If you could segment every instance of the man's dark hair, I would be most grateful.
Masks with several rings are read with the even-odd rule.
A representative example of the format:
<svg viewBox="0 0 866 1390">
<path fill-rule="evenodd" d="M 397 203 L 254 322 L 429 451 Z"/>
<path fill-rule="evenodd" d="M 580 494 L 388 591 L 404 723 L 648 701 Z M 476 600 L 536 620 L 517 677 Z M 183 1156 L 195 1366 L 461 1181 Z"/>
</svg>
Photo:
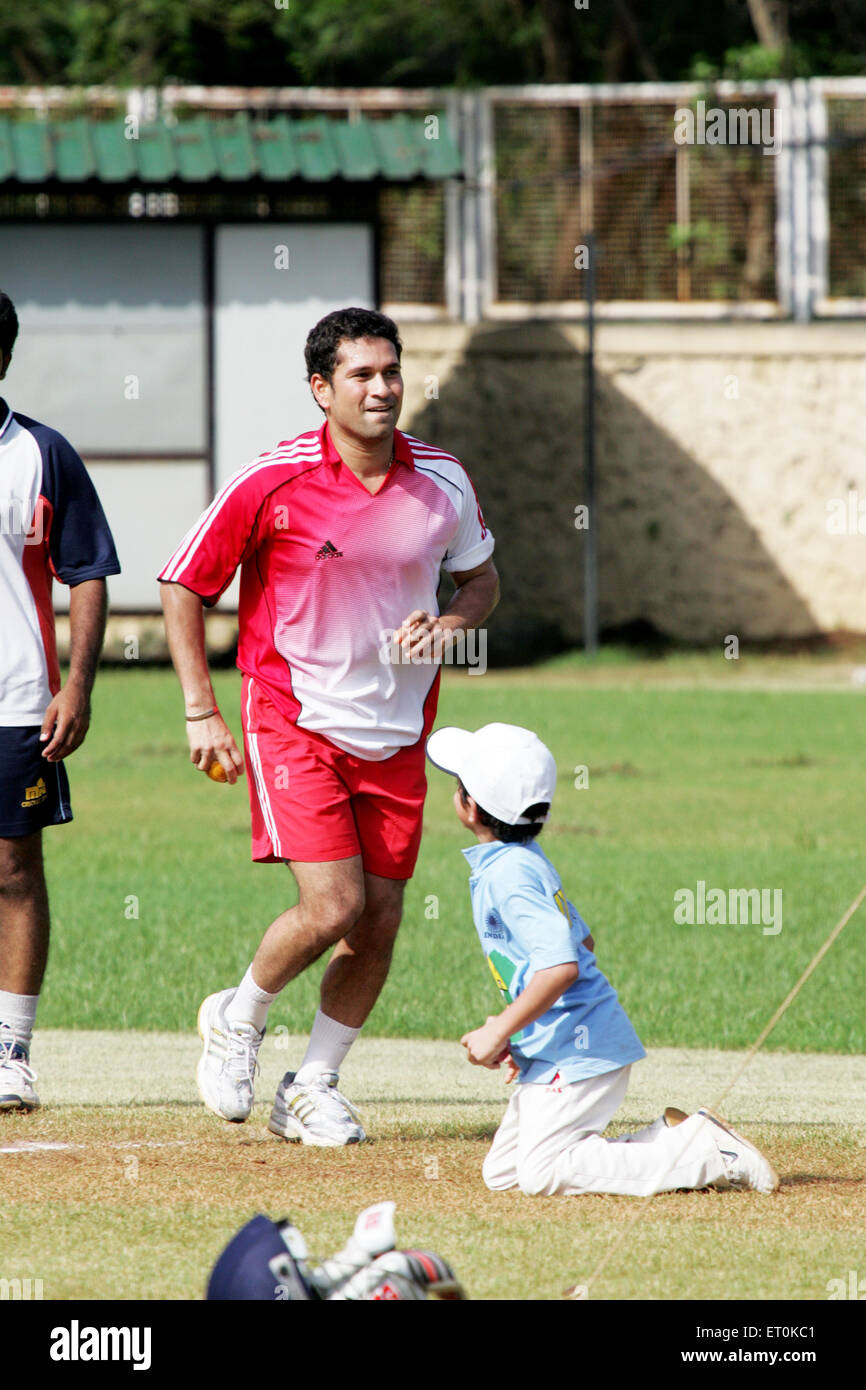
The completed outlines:
<svg viewBox="0 0 866 1390">
<path fill-rule="evenodd" d="M 505 843 L 525 843 L 537 837 L 543 828 L 544 820 L 538 819 L 529 824 L 511 825 L 501 821 L 486 811 L 476 802 L 480 822 L 494 834 L 495 838 Z M 521 813 L 529 818 L 546 816 L 550 808 L 550 802 L 532 804 Z M 462 804 L 467 806 L 469 794 L 462 782 L 458 777 L 458 788 Z"/>
<path fill-rule="evenodd" d="M 402 344 L 396 324 L 389 317 L 377 311 L 353 307 L 332 312 L 320 320 L 309 333 L 305 347 L 305 360 L 307 368 L 307 381 L 316 373 L 332 384 L 339 343 L 343 340 L 353 341 L 365 337 L 384 338 L 393 344 L 399 361 L 401 356 Z"/>
<path fill-rule="evenodd" d="M 0 351 L 5 355 L 11 355 L 18 333 L 19 326 L 16 312 L 13 303 L 5 293 L 0 290 Z"/>
</svg>

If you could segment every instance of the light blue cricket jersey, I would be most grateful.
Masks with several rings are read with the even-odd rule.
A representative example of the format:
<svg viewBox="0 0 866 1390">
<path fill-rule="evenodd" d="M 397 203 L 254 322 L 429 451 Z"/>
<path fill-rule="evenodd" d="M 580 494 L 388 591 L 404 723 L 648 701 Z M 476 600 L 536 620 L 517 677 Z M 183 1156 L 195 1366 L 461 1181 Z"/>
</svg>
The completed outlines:
<svg viewBox="0 0 866 1390">
<path fill-rule="evenodd" d="M 576 960 L 580 976 L 545 1014 L 511 1039 L 511 1052 L 523 1083 L 549 1084 L 558 1073 L 562 1081 L 574 1083 L 641 1060 L 646 1054 L 613 988 L 596 964 L 595 956 L 581 943 L 590 931 L 564 893 L 556 870 L 536 843 L 507 844 L 497 840 L 462 850 L 472 870 L 469 882 L 474 922 L 486 957 L 506 1003 L 520 995 L 536 971 Z"/>
</svg>

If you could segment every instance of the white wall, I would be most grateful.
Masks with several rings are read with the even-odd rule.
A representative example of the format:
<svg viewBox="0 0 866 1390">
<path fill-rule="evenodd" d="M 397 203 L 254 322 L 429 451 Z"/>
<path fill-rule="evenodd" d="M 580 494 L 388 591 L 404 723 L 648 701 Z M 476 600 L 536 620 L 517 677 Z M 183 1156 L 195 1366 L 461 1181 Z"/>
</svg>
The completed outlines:
<svg viewBox="0 0 866 1390">
<path fill-rule="evenodd" d="M 303 350 L 308 332 L 320 318 L 335 309 L 351 305 L 374 307 L 373 228 L 362 224 L 316 225 L 270 223 L 219 227 L 216 237 L 216 363 L 216 469 L 218 485 L 250 459 L 323 421 L 307 387 Z M 288 268 L 276 268 L 286 257 L 287 250 Z"/>
<path fill-rule="evenodd" d="M 150 222 L 130 224 L 0 225 L 0 286 L 14 301 L 22 325 L 10 372 L 0 391 L 12 407 L 63 432 L 87 462 L 114 533 L 124 574 L 110 581 L 112 606 L 120 612 L 158 608 L 156 574 L 207 503 L 207 412 L 204 229 Z M 217 485 L 256 454 L 322 422 L 306 383 L 303 350 L 308 332 L 318 319 L 339 306 L 374 306 L 373 228 L 363 224 L 268 224 L 220 226 L 215 233 L 215 444 Z M 116 451 L 145 455 L 141 461 L 87 458 Z M 237 607 L 237 581 L 222 598 L 222 608 Z M 68 607 L 68 592 L 56 586 L 57 608 Z M 171 452 L 199 454 L 201 460 L 171 459 Z M 147 459 L 148 450 L 169 455 L 159 462 Z"/>
<path fill-rule="evenodd" d="M 20 331 L 8 376 L 0 391 L 14 408 L 61 431 L 83 456 L 88 451 L 205 451 L 205 327 L 203 233 L 201 227 L 139 223 L 87 225 L 0 225 L 0 287 L 13 299 L 19 317 Z"/>
<path fill-rule="evenodd" d="M 160 605 L 157 576 L 179 543 L 189 524 L 208 504 L 206 463 L 161 460 L 153 463 L 111 462 L 90 463 L 88 470 L 98 492 L 115 540 L 122 572 L 108 580 L 111 608 L 118 611 L 158 610 Z M 68 589 L 59 583 L 54 590 L 56 609 L 64 612 L 68 607 Z"/>
</svg>

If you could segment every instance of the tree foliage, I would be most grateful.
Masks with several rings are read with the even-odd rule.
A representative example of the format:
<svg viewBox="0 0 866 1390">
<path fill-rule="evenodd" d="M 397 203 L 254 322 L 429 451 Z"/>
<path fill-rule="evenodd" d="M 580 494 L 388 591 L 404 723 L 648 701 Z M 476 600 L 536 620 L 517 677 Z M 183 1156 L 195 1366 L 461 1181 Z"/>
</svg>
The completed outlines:
<svg viewBox="0 0 866 1390">
<path fill-rule="evenodd" d="M 375 0 L 370 6 L 350 0 L 155 0 L 20 0 L 5 0 L 0 17 L 0 82 L 8 84 L 158 85 L 169 79 L 208 85 L 458 85 L 552 81 L 574 82 L 672 80 L 698 75 L 791 75 L 859 73 L 866 71 L 866 4 L 860 0 L 726 0 L 715 6 L 696 6 L 692 0 L 588 0 L 584 9 L 574 0 Z"/>
</svg>

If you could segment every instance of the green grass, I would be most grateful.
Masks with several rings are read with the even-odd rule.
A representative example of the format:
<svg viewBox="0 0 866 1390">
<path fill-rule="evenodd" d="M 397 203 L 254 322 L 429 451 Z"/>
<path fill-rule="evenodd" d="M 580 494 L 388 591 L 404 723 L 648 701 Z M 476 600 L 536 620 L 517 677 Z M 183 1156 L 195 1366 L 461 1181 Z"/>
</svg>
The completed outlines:
<svg viewBox="0 0 866 1390">
<path fill-rule="evenodd" d="M 675 1300 L 826 1300 L 828 1280 L 855 1268 L 863 1250 L 845 1231 L 741 1230 L 731 1218 L 733 1200 L 739 1203 L 738 1220 L 748 1202 L 750 1217 L 763 1198 L 737 1195 L 724 1203 L 714 1194 L 688 1194 L 697 1214 L 683 1213 L 684 1201 L 668 1197 L 656 1199 L 651 1218 L 644 1218 L 629 1237 L 627 1250 L 593 1293 L 600 1299 Z M 10 1260 L 3 1268 L 45 1270 L 45 1299 L 188 1299 L 202 1296 L 211 1266 L 233 1233 L 250 1218 L 250 1204 L 225 1213 L 203 1203 L 167 1210 L 81 1203 L 72 1210 L 60 1202 L 41 1205 L 37 1229 L 29 1206 L 10 1205 L 3 1212 Z M 580 1198 L 567 1208 L 562 1201 L 531 1209 L 527 1200 L 509 1195 L 485 1198 L 483 1212 L 432 1213 L 406 1204 L 397 1215 L 400 1243 L 445 1253 L 474 1300 L 558 1300 L 566 1288 L 585 1279 L 621 1233 L 619 1225 L 594 1207 L 591 1216 Z M 349 1200 L 328 1215 L 292 1213 L 313 1252 L 328 1255 L 345 1243 L 359 1211 Z M 40 1234 L 48 1246 L 50 1233 L 50 1260 L 29 1254 Z M 272 1205 L 275 1218 L 286 1214 L 278 1199 Z M 622 1206 L 629 1199 L 605 1199 Z"/>
<path fill-rule="evenodd" d="M 866 798 L 860 693 L 845 689 L 743 689 L 746 677 L 785 676 L 777 658 L 743 664 L 677 656 L 670 663 L 612 660 L 597 669 L 569 657 L 532 671 L 468 677 L 446 672 L 438 721 L 475 727 L 492 719 L 529 725 L 552 747 L 561 774 L 553 818 L 541 841 L 595 937 L 598 956 L 646 1045 L 740 1048 L 752 1042 L 866 878 L 862 842 Z M 269 921 L 294 901 L 293 880 L 283 867 L 250 864 L 246 787 L 217 786 L 192 771 L 186 760 L 180 693 L 170 671 L 129 668 L 101 672 L 89 740 L 69 763 L 76 821 L 46 835 L 54 940 L 39 1021 L 42 1027 L 190 1029 L 202 995 L 239 979 Z M 389 983 L 367 1027 L 369 1035 L 453 1038 L 498 1007 L 471 922 L 462 847 L 468 842 L 451 809 L 452 781 L 431 769 L 424 838 Z M 766 1044 L 791 1050 L 866 1052 L 866 1027 L 859 980 L 864 927 L 857 915 Z M 761 926 L 676 925 L 673 893 L 701 879 L 710 887 L 782 889 L 782 932 L 764 936 Z M 303 1032 L 315 1008 L 321 964 L 288 987 L 274 1019 Z M 239 738 L 237 673 L 219 672 L 215 682 L 220 703 Z M 575 788 L 577 766 L 588 768 L 589 787 Z"/>
</svg>

